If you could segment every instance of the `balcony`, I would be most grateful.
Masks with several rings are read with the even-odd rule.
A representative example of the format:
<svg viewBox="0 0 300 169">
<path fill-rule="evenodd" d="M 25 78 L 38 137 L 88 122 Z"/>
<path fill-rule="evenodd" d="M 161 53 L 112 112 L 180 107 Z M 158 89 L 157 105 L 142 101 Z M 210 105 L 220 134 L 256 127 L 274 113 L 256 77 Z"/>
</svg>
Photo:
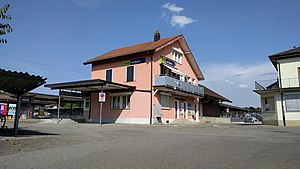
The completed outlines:
<svg viewBox="0 0 300 169">
<path fill-rule="evenodd" d="M 266 90 L 275 89 L 279 89 L 279 84 L 278 79 L 273 79 L 271 80 L 267 80 L 255 81 L 255 90 Z M 281 79 L 282 87 L 283 89 L 292 88 L 300 87 L 300 79 L 298 78 L 284 78 L 286 79 Z"/>
<path fill-rule="evenodd" d="M 179 91 L 192 94 L 199 96 L 203 96 L 204 94 L 204 88 L 191 84 L 185 82 L 168 76 L 156 76 L 154 86 L 157 87 L 162 86 L 166 87 Z"/>
</svg>

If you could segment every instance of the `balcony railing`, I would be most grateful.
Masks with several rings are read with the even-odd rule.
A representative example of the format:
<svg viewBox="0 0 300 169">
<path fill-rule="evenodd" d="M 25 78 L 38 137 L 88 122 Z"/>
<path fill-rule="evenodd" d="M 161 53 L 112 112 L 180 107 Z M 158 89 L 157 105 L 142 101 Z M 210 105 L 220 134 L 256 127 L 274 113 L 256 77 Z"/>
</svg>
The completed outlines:
<svg viewBox="0 0 300 169">
<path fill-rule="evenodd" d="M 255 81 L 255 90 L 259 90 L 274 89 L 279 89 L 279 84 L 278 79 L 273 79 L 271 80 L 265 80 Z M 284 78 L 286 79 L 281 79 L 281 82 L 282 88 L 287 88 L 300 87 L 300 79 L 298 78 Z"/>
<path fill-rule="evenodd" d="M 204 88 L 191 84 L 185 82 L 168 76 L 156 76 L 154 86 L 163 86 L 167 87 L 180 91 L 197 95 L 202 96 L 204 95 Z"/>
</svg>

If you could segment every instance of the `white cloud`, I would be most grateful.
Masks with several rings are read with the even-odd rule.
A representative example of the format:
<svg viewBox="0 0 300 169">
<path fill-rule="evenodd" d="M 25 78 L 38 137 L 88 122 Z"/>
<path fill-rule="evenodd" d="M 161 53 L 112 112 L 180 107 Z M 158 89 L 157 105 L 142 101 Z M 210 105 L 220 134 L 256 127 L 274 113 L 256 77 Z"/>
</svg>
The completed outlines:
<svg viewBox="0 0 300 169">
<path fill-rule="evenodd" d="M 173 12 L 177 12 L 178 13 L 184 10 L 184 8 L 176 6 L 176 4 L 168 2 L 169 3 L 167 3 L 163 5 L 162 4 L 162 8 L 165 8 Z"/>
<path fill-rule="evenodd" d="M 229 80 L 225 80 L 226 84 L 227 83 L 231 85 L 236 83 L 234 82 Z"/>
<path fill-rule="evenodd" d="M 103 2 L 99 0 L 73 0 L 73 3 L 83 8 L 88 9 L 93 9 L 103 4 Z"/>
<path fill-rule="evenodd" d="M 195 20 L 191 18 L 186 17 L 186 16 L 175 15 L 171 17 L 171 23 L 172 27 L 174 27 L 178 26 L 179 28 L 183 28 L 183 27 L 196 21 L 197 20 Z"/>
<path fill-rule="evenodd" d="M 260 63 L 256 63 L 244 65 L 242 64 L 225 63 L 215 64 L 206 64 L 201 67 L 203 73 L 206 80 L 199 82 L 201 83 L 229 99 L 233 101 L 233 104 L 236 104 L 240 106 L 260 106 L 259 95 L 253 92 L 255 86 L 254 85 L 255 81 L 276 79 L 277 75 L 276 70 L 270 62 L 264 62 Z"/>
<path fill-rule="evenodd" d="M 172 27 L 183 28 L 185 26 L 194 22 L 196 22 L 197 21 L 189 17 L 183 15 L 179 15 L 179 13 L 183 11 L 184 9 L 185 8 L 176 6 L 176 4 L 168 2 L 161 6 L 162 8 L 167 9 L 167 11 L 163 11 L 162 15 L 161 13 L 161 18 L 165 18 L 166 19 L 168 23 L 170 23 Z"/>
<path fill-rule="evenodd" d="M 162 13 L 161 16 L 161 18 L 164 18 L 166 15 L 166 13 Z"/>
<path fill-rule="evenodd" d="M 248 85 L 244 84 L 239 84 L 239 86 L 237 87 L 242 88 L 248 88 Z"/>
</svg>

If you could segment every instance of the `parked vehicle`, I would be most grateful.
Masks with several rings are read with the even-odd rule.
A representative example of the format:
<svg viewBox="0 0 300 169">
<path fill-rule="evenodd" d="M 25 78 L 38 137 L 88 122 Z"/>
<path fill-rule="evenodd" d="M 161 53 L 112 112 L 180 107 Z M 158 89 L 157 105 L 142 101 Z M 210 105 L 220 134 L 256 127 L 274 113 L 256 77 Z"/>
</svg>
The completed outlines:
<svg viewBox="0 0 300 169">
<path fill-rule="evenodd" d="M 246 114 L 244 118 L 244 123 L 252 123 L 257 122 L 257 119 L 253 116 L 249 115 L 251 114 Z"/>
</svg>

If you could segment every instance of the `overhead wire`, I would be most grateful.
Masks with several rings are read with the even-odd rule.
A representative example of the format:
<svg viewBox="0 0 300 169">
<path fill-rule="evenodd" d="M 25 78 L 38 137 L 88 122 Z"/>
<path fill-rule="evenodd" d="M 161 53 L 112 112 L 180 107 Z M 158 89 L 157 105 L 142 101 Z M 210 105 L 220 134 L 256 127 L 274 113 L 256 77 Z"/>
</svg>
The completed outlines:
<svg viewBox="0 0 300 169">
<path fill-rule="evenodd" d="M 22 60 L 26 62 L 30 62 L 35 64 L 47 66 L 53 68 L 55 68 L 68 71 L 75 73 L 78 73 L 86 75 L 86 74 L 82 72 L 69 69 L 61 67 L 56 65 L 52 65 L 45 63 L 40 62 L 28 59 L 26 59 L 10 55 L 6 54 L 0 53 L 1 56 L 3 56 L 16 59 L 18 60 Z"/>
</svg>

